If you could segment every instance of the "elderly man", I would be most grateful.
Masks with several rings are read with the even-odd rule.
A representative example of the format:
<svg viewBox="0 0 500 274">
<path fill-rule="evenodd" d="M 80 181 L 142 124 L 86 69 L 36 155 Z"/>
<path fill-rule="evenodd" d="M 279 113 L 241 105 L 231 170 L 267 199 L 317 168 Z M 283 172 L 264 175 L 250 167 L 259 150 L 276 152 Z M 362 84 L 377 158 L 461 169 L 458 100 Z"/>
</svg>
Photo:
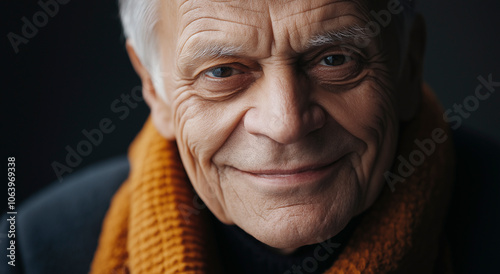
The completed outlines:
<svg viewBox="0 0 500 274">
<path fill-rule="evenodd" d="M 142 81 L 144 97 L 151 109 L 151 116 L 130 148 L 130 174 L 113 197 L 100 231 L 99 242 L 92 260 L 91 273 L 427 273 L 449 271 L 448 245 L 443 236 L 444 217 L 447 210 L 454 171 L 453 151 L 448 127 L 442 118 L 442 110 L 430 89 L 422 84 L 422 65 L 425 35 L 422 18 L 415 14 L 411 0 L 348 1 L 328 0 L 273 1 L 269 0 L 235 1 L 194 0 L 190 1 L 144 1 L 122 0 L 120 7 L 131 61 Z"/>
<path fill-rule="evenodd" d="M 127 269 L 133 273 L 193 272 L 261 273 L 380 272 L 394 271 L 428 273 L 446 266 L 446 258 L 439 258 L 438 251 L 446 247 L 440 238 L 452 172 L 451 150 L 447 138 L 448 132 L 433 94 L 422 85 L 423 23 L 414 13 L 410 1 L 317 1 L 121 1 L 121 13 L 127 37 L 127 48 L 134 67 L 142 81 L 144 97 L 151 109 L 151 117 L 130 150 L 131 176 L 115 196 L 106 218 L 91 273 L 110 273 L 117 269 Z M 408 174 L 399 174 L 390 167 L 398 165 L 397 155 L 409 158 Z M 430 153 L 410 154 L 419 148 Z"/>
</svg>

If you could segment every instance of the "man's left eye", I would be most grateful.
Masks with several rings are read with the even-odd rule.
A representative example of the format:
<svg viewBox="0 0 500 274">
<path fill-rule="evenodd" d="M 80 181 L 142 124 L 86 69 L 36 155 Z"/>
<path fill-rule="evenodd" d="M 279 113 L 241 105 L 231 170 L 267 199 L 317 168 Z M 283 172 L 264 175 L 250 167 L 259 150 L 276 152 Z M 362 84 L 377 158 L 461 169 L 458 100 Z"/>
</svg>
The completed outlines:
<svg viewBox="0 0 500 274">
<path fill-rule="evenodd" d="M 205 73 L 206 76 L 214 78 L 225 78 L 238 74 L 243 73 L 239 70 L 235 69 L 231 67 L 225 66 L 220 66 L 222 67 L 217 67 L 209 70 L 206 72 Z"/>
<path fill-rule="evenodd" d="M 329 66 L 339 66 L 347 63 L 351 61 L 351 58 L 348 56 L 339 54 L 337 55 L 331 55 L 326 57 L 321 60 L 320 65 Z"/>
</svg>

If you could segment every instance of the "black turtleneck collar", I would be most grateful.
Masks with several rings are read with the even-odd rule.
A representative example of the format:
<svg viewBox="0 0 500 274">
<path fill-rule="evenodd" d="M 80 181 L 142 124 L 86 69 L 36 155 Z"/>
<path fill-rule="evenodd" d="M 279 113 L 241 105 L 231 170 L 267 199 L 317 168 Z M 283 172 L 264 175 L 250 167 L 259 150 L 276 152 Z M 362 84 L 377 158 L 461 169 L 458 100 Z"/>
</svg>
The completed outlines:
<svg viewBox="0 0 500 274">
<path fill-rule="evenodd" d="M 235 273 L 242 274 L 253 273 L 266 274 L 270 273 L 275 274 L 289 274 L 322 273 L 330 267 L 344 248 L 354 229 L 360 218 L 359 216 L 352 220 L 339 234 L 321 243 L 301 247 L 289 255 L 280 254 L 268 246 L 262 243 L 236 226 L 230 226 L 223 224 L 214 217 L 213 220 L 221 263 L 226 273 L 231 274 Z"/>
</svg>

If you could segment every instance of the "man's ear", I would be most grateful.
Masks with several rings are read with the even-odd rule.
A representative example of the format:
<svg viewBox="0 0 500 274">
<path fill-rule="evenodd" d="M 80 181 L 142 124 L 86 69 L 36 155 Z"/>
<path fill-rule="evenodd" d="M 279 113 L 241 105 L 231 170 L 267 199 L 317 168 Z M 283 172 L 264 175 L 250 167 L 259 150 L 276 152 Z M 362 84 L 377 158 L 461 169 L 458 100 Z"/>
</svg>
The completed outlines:
<svg viewBox="0 0 500 274">
<path fill-rule="evenodd" d="M 423 81 L 423 68 L 426 40 L 426 31 L 425 22 L 421 14 L 417 14 L 414 19 L 414 21 L 410 31 L 407 52 L 403 65 L 403 70 L 400 79 L 399 108 L 400 120 L 405 121 L 411 120 L 416 114 L 420 106 Z"/>
<path fill-rule="evenodd" d="M 168 140 L 175 140 L 175 135 L 173 121 L 170 104 L 163 100 L 162 96 L 158 96 L 158 92 L 164 92 L 162 91 L 157 91 L 153 83 L 153 79 L 149 71 L 145 68 L 135 52 L 135 50 L 129 40 L 126 41 L 126 48 L 131 62 L 142 83 L 142 88 L 143 96 L 151 111 L 151 117 L 155 126 L 160 134 Z"/>
</svg>

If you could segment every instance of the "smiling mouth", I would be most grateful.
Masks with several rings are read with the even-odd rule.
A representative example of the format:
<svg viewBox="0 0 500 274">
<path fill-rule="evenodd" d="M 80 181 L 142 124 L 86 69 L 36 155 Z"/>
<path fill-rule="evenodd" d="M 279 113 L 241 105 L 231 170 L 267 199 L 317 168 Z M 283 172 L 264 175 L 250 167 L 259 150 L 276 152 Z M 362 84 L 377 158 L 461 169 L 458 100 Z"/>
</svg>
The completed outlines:
<svg viewBox="0 0 500 274">
<path fill-rule="evenodd" d="M 291 187 L 301 187 L 318 185 L 324 182 L 330 181 L 330 179 L 334 177 L 336 172 L 341 165 L 340 163 L 343 158 L 342 158 L 330 163 L 322 164 L 306 165 L 291 169 L 271 169 L 249 170 L 242 170 L 235 168 L 232 169 L 244 177 L 246 177 L 251 182 L 256 185 L 271 190 L 283 190 L 288 189 Z"/>
<path fill-rule="evenodd" d="M 297 175 L 302 173 L 306 173 L 311 172 L 320 171 L 333 165 L 338 161 L 333 161 L 335 162 L 324 164 L 310 165 L 292 169 L 277 169 L 255 170 L 248 171 L 242 170 L 238 170 L 242 172 L 250 174 L 254 176 L 265 177 L 275 177 L 273 176 L 281 177 Z"/>
</svg>

